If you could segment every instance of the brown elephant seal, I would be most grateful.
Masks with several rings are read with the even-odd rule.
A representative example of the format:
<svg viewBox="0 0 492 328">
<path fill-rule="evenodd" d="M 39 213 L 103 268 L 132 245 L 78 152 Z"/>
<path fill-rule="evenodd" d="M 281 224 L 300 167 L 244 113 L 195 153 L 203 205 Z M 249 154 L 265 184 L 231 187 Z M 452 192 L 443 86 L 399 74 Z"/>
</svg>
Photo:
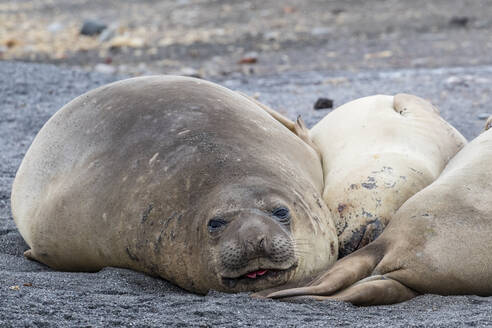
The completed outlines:
<svg viewBox="0 0 492 328">
<path fill-rule="evenodd" d="M 19 231 L 31 249 L 25 255 L 58 270 L 79 271 L 96 271 L 107 266 L 124 267 L 161 277 L 192 292 L 205 293 L 210 289 L 231 292 L 258 290 L 302 279 L 323 271 L 335 261 L 338 252 L 334 224 L 321 197 L 323 185 L 322 167 L 315 151 L 255 104 L 237 93 L 206 81 L 183 77 L 156 76 L 130 79 L 104 86 L 80 96 L 62 108 L 43 127 L 29 149 L 17 173 L 12 190 L 12 212 Z"/>
<path fill-rule="evenodd" d="M 404 203 L 378 239 L 336 263 L 331 269 L 314 281 L 308 287 L 279 291 L 268 296 L 273 298 L 307 295 L 319 299 L 338 299 L 360 305 L 388 304 L 407 300 L 419 294 L 430 293 L 445 295 L 472 294 L 487 296 L 492 296 L 492 196 L 492 131 L 490 118 L 486 126 L 487 130 L 467 145 L 451 160 L 437 180 Z"/>
<path fill-rule="evenodd" d="M 397 209 L 409 198 L 435 180 L 448 162 L 466 143 L 465 138 L 455 129 L 440 117 L 439 111 L 428 102 L 416 96 L 405 94 L 398 94 L 394 96 L 378 95 L 357 99 L 339 107 L 325 117 L 310 130 L 310 137 L 321 153 L 323 166 L 325 184 L 323 198 L 331 211 L 337 228 L 339 241 L 339 256 L 343 257 L 364 246 L 379 236 Z"/>
</svg>

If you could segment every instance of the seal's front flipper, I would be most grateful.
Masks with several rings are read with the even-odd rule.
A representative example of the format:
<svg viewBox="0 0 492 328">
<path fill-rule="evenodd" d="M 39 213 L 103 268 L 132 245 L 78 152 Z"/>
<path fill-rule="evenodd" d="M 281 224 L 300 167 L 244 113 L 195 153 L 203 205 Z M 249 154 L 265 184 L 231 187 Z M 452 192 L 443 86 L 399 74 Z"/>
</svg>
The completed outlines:
<svg viewBox="0 0 492 328">
<path fill-rule="evenodd" d="M 32 249 L 30 249 L 26 250 L 23 254 L 27 259 L 34 261 L 40 262 L 40 261 L 36 259 L 33 253 Z"/>
</svg>

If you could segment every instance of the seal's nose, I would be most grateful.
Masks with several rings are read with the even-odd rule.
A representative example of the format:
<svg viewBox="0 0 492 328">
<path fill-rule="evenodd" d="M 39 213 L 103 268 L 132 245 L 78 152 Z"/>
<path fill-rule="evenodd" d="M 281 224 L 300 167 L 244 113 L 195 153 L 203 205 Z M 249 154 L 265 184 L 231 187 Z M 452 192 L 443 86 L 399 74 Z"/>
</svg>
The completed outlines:
<svg viewBox="0 0 492 328">
<path fill-rule="evenodd" d="M 265 242 L 266 237 L 263 235 L 257 235 L 259 236 L 255 236 L 245 237 L 244 242 L 245 248 L 248 254 L 252 254 L 253 253 L 258 254 L 262 254 L 262 255 L 266 253 L 266 240 Z"/>
<path fill-rule="evenodd" d="M 244 220 L 238 230 L 239 238 L 242 242 L 248 255 L 265 255 L 269 253 L 269 236 L 274 236 L 279 233 L 276 222 L 272 222 L 269 218 L 260 216 L 252 216 Z"/>
<path fill-rule="evenodd" d="M 230 223 L 225 231 L 220 248 L 220 256 L 223 267 L 230 272 L 229 275 L 234 276 L 244 276 L 248 278 L 256 278 L 260 276 L 264 276 L 271 268 L 285 269 L 286 262 L 290 266 L 295 260 L 295 256 L 292 243 L 288 231 L 283 228 L 277 221 L 266 214 L 251 211 L 245 213 Z"/>
</svg>

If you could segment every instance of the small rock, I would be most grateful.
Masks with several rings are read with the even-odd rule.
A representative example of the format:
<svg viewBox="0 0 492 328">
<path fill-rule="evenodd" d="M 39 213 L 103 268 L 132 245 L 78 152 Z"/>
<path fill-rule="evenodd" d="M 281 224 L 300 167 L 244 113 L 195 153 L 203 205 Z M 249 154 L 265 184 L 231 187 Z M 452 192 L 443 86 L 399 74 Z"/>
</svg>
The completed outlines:
<svg viewBox="0 0 492 328">
<path fill-rule="evenodd" d="M 456 27 L 465 27 L 468 25 L 469 21 L 469 17 L 463 16 L 455 16 L 451 18 L 449 22 L 450 25 Z"/>
<path fill-rule="evenodd" d="M 311 30 L 311 34 L 315 36 L 321 36 L 329 34 L 333 31 L 333 28 L 329 27 L 316 27 Z"/>
<path fill-rule="evenodd" d="M 142 39 L 137 37 L 133 38 L 128 36 L 118 36 L 111 40 L 110 44 L 110 48 L 114 49 L 119 48 L 125 47 L 136 48 L 142 47 L 145 45 L 145 41 Z"/>
<path fill-rule="evenodd" d="M 184 67 L 179 71 L 179 75 L 192 77 L 201 78 L 202 78 L 201 74 L 195 69 L 191 67 Z"/>
<path fill-rule="evenodd" d="M 116 34 L 117 26 L 112 26 L 103 30 L 99 37 L 99 41 L 101 42 L 105 42 L 111 40 Z"/>
<path fill-rule="evenodd" d="M 238 63 L 241 64 L 252 64 L 257 63 L 257 58 L 253 57 L 242 57 L 244 58 L 240 59 Z"/>
<path fill-rule="evenodd" d="M 338 15 L 345 12 L 345 10 L 341 8 L 337 8 L 333 10 L 330 12 L 334 15 Z"/>
<path fill-rule="evenodd" d="M 61 23 L 57 22 L 52 22 L 47 28 L 47 30 L 51 33 L 55 33 L 60 32 L 63 28 L 64 27 Z"/>
<path fill-rule="evenodd" d="M 91 36 L 99 34 L 108 27 L 107 26 L 107 25 L 103 23 L 93 20 L 85 20 L 79 34 L 84 35 Z"/>
<path fill-rule="evenodd" d="M 111 66 L 111 65 L 99 63 L 94 68 L 95 71 L 100 73 L 107 74 L 111 74 L 115 73 L 116 70 L 115 67 Z"/>
<path fill-rule="evenodd" d="M 347 84 L 350 84 L 350 80 L 345 77 L 336 77 L 332 78 L 322 81 L 322 84 L 330 84 L 335 86 Z"/>
<path fill-rule="evenodd" d="M 269 41 L 274 41 L 279 39 L 279 32 L 277 31 L 269 31 L 264 34 L 264 39 L 268 40 Z"/>
<path fill-rule="evenodd" d="M 461 82 L 463 80 L 456 76 L 451 76 L 445 80 L 445 83 L 448 84 L 457 84 Z"/>
<path fill-rule="evenodd" d="M 151 47 L 153 48 L 149 48 L 146 53 L 149 55 L 153 56 L 158 55 L 159 49 L 156 47 Z"/>
<path fill-rule="evenodd" d="M 477 118 L 481 120 L 485 120 L 488 119 L 491 115 L 492 117 L 492 114 L 488 113 L 482 113 L 478 114 Z"/>
<path fill-rule="evenodd" d="M 258 59 L 258 54 L 255 52 L 250 52 L 252 53 L 248 53 L 242 58 L 238 61 L 238 64 L 253 64 L 257 63 Z"/>
<path fill-rule="evenodd" d="M 448 87 L 461 86 L 468 87 L 468 82 L 464 77 L 454 76 L 449 76 L 445 81 L 445 85 Z"/>
<path fill-rule="evenodd" d="M 123 74 L 123 73 L 126 74 L 129 70 L 128 66 L 123 64 L 118 66 L 118 71 Z"/>
<path fill-rule="evenodd" d="M 393 56 L 393 55 L 392 51 L 388 50 L 384 50 L 376 53 L 367 53 L 364 55 L 364 59 L 369 60 L 367 59 L 371 59 L 388 58 Z"/>
<path fill-rule="evenodd" d="M 7 39 L 4 43 L 6 47 L 7 45 L 7 48 L 12 48 L 20 44 L 20 41 L 16 39 L 12 38 L 9 38 L 11 39 Z"/>
<path fill-rule="evenodd" d="M 284 13 L 286 14 L 290 14 L 295 12 L 297 10 L 294 7 L 290 6 L 285 6 L 283 9 Z"/>
<path fill-rule="evenodd" d="M 146 74 L 150 74 L 146 63 L 144 62 L 140 62 L 137 67 L 138 73 L 141 75 Z"/>
<path fill-rule="evenodd" d="M 328 98 L 318 98 L 313 107 L 316 110 L 322 109 L 333 108 L 333 100 Z"/>
</svg>

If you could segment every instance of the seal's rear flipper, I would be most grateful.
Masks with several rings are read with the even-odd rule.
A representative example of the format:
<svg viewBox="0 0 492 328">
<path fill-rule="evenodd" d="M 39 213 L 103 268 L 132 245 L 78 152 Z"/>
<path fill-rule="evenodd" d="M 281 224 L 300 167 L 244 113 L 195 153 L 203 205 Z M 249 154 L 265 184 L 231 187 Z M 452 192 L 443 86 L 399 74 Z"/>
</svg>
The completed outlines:
<svg viewBox="0 0 492 328">
<path fill-rule="evenodd" d="M 394 102 L 393 106 L 395 111 L 404 116 L 410 115 L 416 117 L 429 115 L 429 113 L 440 114 L 439 109 L 431 104 L 430 102 L 422 98 L 413 95 L 400 93 L 394 96 Z"/>
<path fill-rule="evenodd" d="M 430 120 L 435 120 L 437 116 L 442 122 L 441 127 L 447 130 L 449 135 L 452 136 L 453 142 L 458 146 L 458 150 L 462 148 L 467 142 L 464 136 L 452 126 L 445 121 L 440 115 L 439 109 L 427 100 L 413 95 L 400 93 L 402 94 L 396 94 L 393 99 L 393 108 L 395 112 L 399 114 L 404 118 L 415 121 L 414 123 L 421 127 L 422 122 Z"/>
<path fill-rule="evenodd" d="M 320 155 L 320 152 L 318 148 L 314 143 L 311 138 L 309 134 L 309 130 L 300 116 L 299 115 L 295 123 L 289 119 L 268 106 L 249 96 L 239 91 L 235 91 L 257 105 L 262 109 L 292 132 L 309 145 Z"/>
<path fill-rule="evenodd" d="M 22 254 L 28 259 L 34 261 L 38 261 L 34 256 L 32 250 L 33 249 L 29 249 L 27 250 Z"/>
<path fill-rule="evenodd" d="M 29 260 L 38 262 L 43 264 L 45 263 L 41 261 L 37 258 L 32 250 L 33 249 L 28 249 L 22 254 Z"/>
<path fill-rule="evenodd" d="M 292 132 L 295 133 L 295 123 L 289 119 L 268 106 L 264 104 L 242 92 L 238 91 L 235 91 L 239 94 L 243 96 L 249 100 L 254 103 L 269 114 L 275 119 L 282 124 Z"/>
<path fill-rule="evenodd" d="M 321 152 L 317 145 L 315 144 L 310 136 L 309 130 L 306 125 L 301 116 L 299 115 L 294 126 L 294 133 L 301 139 L 314 149 L 318 155 L 320 159 L 321 161 L 322 159 Z"/>
<path fill-rule="evenodd" d="M 489 130 L 492 126 L 492 114 L 488 119 L 485 125 L 484 130 L 485 131 Z"/>
</svg>

